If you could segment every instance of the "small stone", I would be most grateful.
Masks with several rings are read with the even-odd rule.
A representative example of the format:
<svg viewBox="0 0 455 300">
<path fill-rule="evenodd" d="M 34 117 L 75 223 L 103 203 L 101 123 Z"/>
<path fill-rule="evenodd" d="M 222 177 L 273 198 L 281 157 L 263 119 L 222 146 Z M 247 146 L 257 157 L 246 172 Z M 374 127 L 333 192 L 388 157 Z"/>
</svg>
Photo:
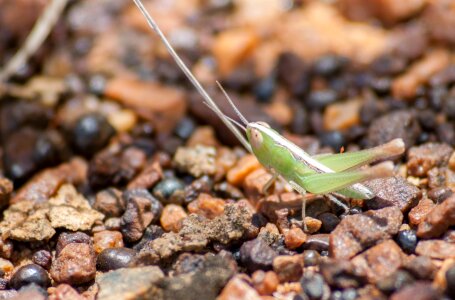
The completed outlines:
<svg viewBox="0 0 455 300">
<path fill-rule="evenodd" d="M 2 239 L 0 239 L 0 257 L 7 258 L 5 259 L 10 259 L 12 255 L 13 254 L 14 246 L 11 240 L 7 239 L 6 240 Z"/>
<path fill-rule="evenodd" d="M 8 260 L 6 259 L 0 258 L 0 274 L 7 274 L 11 272 L 14 268 L 13 264 Z"/>
<path fill-rule="evenodd" d="M 184 192 L 185 186 L 183 182 L 176 178 L 170 177 L 172 178 L 167 178 L 161 181 L 154 187 L 153 191 L 153 195 L 159 199 L 161 203 L 166 204 L 174 203 L 175 204 L 180 204 L 183 202 Z"/>
<path fill-rule="evenodd" d="M 139 188 L 146 189 L 150 189 L 155 186 L 158 182 L 164 178 L 163 172 L 160 164 L 157 160 L 146 166 L 140 173 L 129 182 L 127 188 L 130 189 L 135 189 Z"/>
<path fill-rule="evenodd" d="M 98 254 L 104 250 L 110 248 L 119 248 L 124 246 L 121 232 L 117 231 L 106 231 L 108 230 L 99 232 L 93 234 L 94 248 L 95 252 Z"/>
<path fill-rule="evenodd" d="M 238 276 L 236 276 L 231 279 L 223 289 L 221 293 L 217 298 L 219 300 L 261 300 L 262 298 L 254 288 L 249 285 Z"/>
<path fill-rule="evenodd" d="M 58 256 L 63 249 L 69 244 L 74 243 L 81 243 L 89 245 L 93 244 L 92 243 L 90 236 L 82 232 L 78 232 L 72 233 L 64 232 L 59 235 L 57 242 L 56 249 L 56 255 Z"/>
<path fill-rule="evenodd" d="M 267 271 L 267 272 L 260 270 L 258 270 L 252 274 L 252 280 L 254 288 L 257 290 L 260 295 L 272 295 L 272 293 L 276 291 L 277 287 L 278 287 L 279 281 L 278 277 L 276 273 L 272 271 Z"/>
<path fill-rule="evenodd" d="M 187 216 L 187 214 L 182 207 L 174 204 L 169 204 L 164 207 L 160 220 L 161 225 L 165 231 L 169 231 L 178 232 L 180 229 L 182 225 L 182 220 L 184 220 Z"/>
<path fill-rule="evenodd" d="M 186 146 L 189 147 L 195 147 L 198 145 L 202 145 L 210 147 L 215 147 L 219 146 L 219 141 L 217 140 L 215 132 L 213 127 L 209 126 L 200 126 L 195 130 L 187 141 Z"/>
<path fill-rule="evenodd" d="M 426 199 L 421 199 L 418 204 L 418 205 L 411 209 L 408 215 L 411 226 L 412 225 L 416 226 L 420 224 L 425 218 L 428 213 L 435 207 L 435 203 L 432 200 L 424 198 Z"/>
<path fill-rule="evenodd" d="M 455 195 L 452 195 L 443 202 L 434 207 L 429 213 L 425 216 L 424 221 L 419 224 L 417 232 L 417 236 L 421 238 L 430 238 L 437 237 L 441 235 L 447 230 L 449 226 L 455 225 Z"/>
<path fill-rule="evenodd" d="M 246 197 L 249 199 L 259 200 L 262 196 L 264 192 L 264 188 L 267 183 L 273 176 L 263 168 L 258 169 L 253 171 L 245 177 L 244 182 L 244 188 Z M 272 185 L 267 192 L 269 192 L 273 189 L 273 185 Z"/>
<path fill-rule="evenodd" d="M 306 106 L 311 109 L 314 110 L 320 110 L 333 103 L 338 99 L 338 96 L 336 92 L 337 91 L 326 89 L 322 90 L 318 90 L 310 92 L 305 102 Z"/>
<path fill-rule="evenodd" d="M 313 300 L 318 299 L 322 299 L 323 296 L 325 291 L 324 283 L 324 279 L 320 274 L 314 273 L 316 274 L 305 274 L 301 280 L 300 282 L 303 292 L 307 295 L 309 299 Z"/>
<path fill-rule="evenodd" d="M 328 131 L 341 130 L 347 129 L 352 127 L 352 126 L 360 124 L 360 110 L 362 102 L 357 99 L 353 99 L 346 102 L 333 104 L 329 105 L 325 110 L 323 115 L 324 129 Z"/>
<path fill-rule="evenodd" d="M 75 148 L 78 152 L 84 155 L 89 156 L 101 149 L 106 145 L 111 137 L 115 134 L 115 130 L 105 117 L 103 115 L 96 113 L 91 113 L 81 117 L 81 118 L 77 120 L 72 131 L 72 141 Z"/>
<path fill-rule="evenodd" d="M 272 269 L 273 262 L 278 253 L 269 246 L 266 242 L 259 238 L 243 243 L 240 249 L 240 259 L 243 265 L 251 272 L 258 270 L 268 270 Z"/>
<path fill-rule="evenodd" d="M 303 257 L 299 255 L 290 256 L 286 255 L 281 256 L 277 256 L 273 261 L 273 267 L 274 271 L 277 275 L 280 282 L 290 282 L 294 281 L 294 282 L 299 280 L 303 273 Z"/>
<path fill-rule="evenodd" d="M 328 234 L 312 234 L 314 235 L 309 235 L 305 244 L 305 249 L 307 249 L 319 251 L 327 251 L 329 248 L 330 235 Z"/>
<path fill-rule="evenodd" d="M 437 268 L 430 257 L 424 256 L 415 256 L 405 260 L 402 268 L 411 273 L 415 278 L 423 280 L 432 280 L 436 274 Z"/>
<path fill-rule="evenodd" d="M 375 119 L 371 124 L 369 128 L 367 137 L 369 146 L 378 146 L 397 138 L 402 138 L 407 148 L 408 148 L 414 145 L 421 130 L 417 121 L 412 113 L 408 111 L 394 111 Z"/>
<path fill-rule="evenodd" d="M 203 193 L 198 196 L 198 198 L 189 204 L 187 208 L 189 213 L 193 213 L 204 216 L 209 219 L 212 219 L 223 214 L 225 205 L 225 201 L 219 198 L 215 198 L 208 194 Z"/>
<path fill-rule="evenodd" d="M 254 155 L 246 155 L 240 159 L 233 168 L 229 170 L 226 176 L 228 183 L 235 185 L 233 186 L 238 186 L 245 180 L 246 176 L 256 170 L 262 167 L 261 165 Z"/>
<path fill-rule="evenodd" d="M 212 147 L 207 147 L 199 145 L 191 148 L 187 147 L 180 147 L 177 151 L 175 155 L 173 160 L 179 170 L 186 172 L 196 177 L 200 177 L 203 175 L 213 175 L 216 171 L 215 161 L 216 155 L 216 149 Z"/>
<path fill-rule="evenodd" d="M 322 224 L 321 228 L 323 233 L 329 233 L 333 231 L 340 222 L 340 220 L 335 214 L 329 213 L 323 213 L 318 216 L 319 221 L 320 219 L 322 223 Z"/>
<path fill-rule="evenodd" d="M 446 166 L 453 151 L 452 147 L 446 144 L 428 143 L 426 144 L 410 148 L 408 152 L 408 159 L 407 164 L 408 174 L 418 177 L 424 177 L 431 168 L 436 167 Z"/>
<path fill-rule="evenodd" d="M 365 272 L 369 281 L 375 283 L 385 278 L 390 275 L 400 267 L 402 266 L 405 256 L 400 247 L 392 240 L 387 240 L 377 245 L 358 255 L 352 259 L 352 263 L 363 272 Z"/>
<path fill-rule="evenodd" d="M 121 196 L 121 191 L 117 189 L 113 188 L 108 188 L 97 193 L 95 198 L 95 202 L 93 204 L 93 208 L 104 214 L 107 218 L 114 217 L 118 217 L 122 215 L 126 207 L 126 204 L 124 200 Z"/>
<path fill-rule="evenodd" d="M 77 284 L 75 285 L 89 282 L 95 278 L 96 268 L 96 256 L 92 246 L 84 243 L 70 243 L 63 248 L 57 257 L 52 263 L 50 273 L 52 278 L 58 283 Z"/>
<path fill-rule="evenodd" d="M 395 293 L 389 298 L 392 300 L 404 300 L 408 299 L 421 300 L 434 300 L 441 299 L 441 295 L 439 291 L 438 291 L 432 287 L 431 282 L 418 281 L 414 283 L 406 286 L 402 289 Z"/>
<path fill-rule="evenodd" d="M 304 265 L 305 267 L 316 266 L 319 264 L 320 260 L 320 255 L 317 251 L 313 250 L 305 250 L 303 253 Z"/>
<path fill-rule="evenodd" d="M 285 243 L 286 247 L 292 250 L 298 248 L 303 244 L 304 244 L 307 239 L 307 235 L 303 232 L 303 230 L 297 227 L 296 228 L 292 228 L 284 232 Z"/>
<path fill-rule="evenodd" d="M 411 230 L 404 230 L 398 232 L 396 240 L 398 244 L 403 250 L 405 252 L 409 254 L 414 253 L 417 243 L 417 237 L 415 231 Z"/>
<path fill-rule="evenodd" d="M 414 282 L 415 280 L 410 273 L 403 270 L 399 270 L 385 278 L 377 282 L 376 286 L 377 286 L 379 290 L 380 290 L 387 295 L 389 295 Z"/>
<path fill-rule="evenodd" d="M 82 300 L 86 299 L 85 297 L 81 295 L 73 288 L 70 285 L 66 284 L 61 284 L 56 287 L 52 293 L 49 298 L 49 300 Z"/>
<path fill-rule="evenodd" d="M 2 177 L 0 177 L 0 208 L 3 208 L 9 204 L 9 202 L 10 196 L 13 190 L 13 184 L 9 179 Z"/>
<path fill-rule="evenodd" d="M 115 270 L 121 268 L 125 268 L 130 267 L 137 253 L 135 250 L 127 248 L 107 248 L 102 251 L 98 256 L 96 262 L 97 270 L 104 272 Z"/>
<path fill-rule="evenodd" d="M 52 255 L 49 251 L 45 250 L 40 250 L 36 252 L 35 252 L 32 258 L 33 262 L 38 265 L 47 270 L 50 268 L 52 261 Z"/>
<path fill-rule="evenodd" d="M 453 193 L 451 189 L 446 187 L 437 187 L 439 188 L 430 189 L 432 190 L 428 191 L 428 197 L 436 203 L 440 204 L 441 203 L 451 196 L 452 196 Z"/>
<path fill-rule="evenodd" d="M 110 300 L 123 299 L 127 300 L 140 299 L 150 299 L 157 295 L 158 288 L 154 285 L 165 276 L 158 266 L 145 266 L 147 267 L 120 269 L 97 276 L 96 281 L 99 287 L 99 291 L 97 297 L 100 300 Z"/>
<path fill-rule="evenodd" d="M 453 298 L 454 296 L 455 298 L 455 266 L 453 266 L 447 270 L 445 274 L 445 276 L 447 284 L 446 288 L 447 292 L 448 295 Z"/>
<path fill-rule="evenodd" d="M 30 299 L 39 300 L 46 300 L 48 295 L 47 294 L 46 290 L 34 284 L 30 284 L 21 288 L 18 292 L 13 298 L 13 299 L 18 300 L 26 300 Z"/>
<path fill-rule="evenodd" d="M 368 181 L 365 185 L 371 189 L 375 194 L 373 201 L 366 201 L 366 205 L 368 209 L 376 209 L 391 206 L 396 206 L 403 212 L 408 211 L 417 204 L 417 202 L 421 197 L 421 191 L 416 187 L 408 182 L 402 176 L 393 176 L 395 177 L 384 178 Z"/>
<path fill-rule="evenodd" d="M 330 255 L 335 258 L 345 259 L 350 258 L 361 251 L 381 241 L 388 239 L 397 233 L 402 223 L 403 215 L 397 207 L 393 206 L 374 211 L 372 210 L 362 214 L 350 215 L 345 217 L 330 235 Z"/>
<path fill-rule="evenodd" d="M 326 259 L 321 261 L 320 266 L 320 270 L 325 280 L 330 286 L 334 286 L 338 288 L 344 289 L 349 288 L 357 288 L 364 285 L 366 281 L 366 276 L 364 272 L 360 269 L 354 266 L 351 261 L 341 260 Z"/>
<path fill-rule="evenodd" d="M 206 194 L 210 194 L 213 188 L 213 180 L 211 177 L 207 176 L 202 176 L 202 177 L 195 180 L 189 185 L 185 187 L 184 192 L 184 203 L 190 203 L 197 199 L 200 195 L 204 193 Z"/>
<path fill-rule="evenodd" d="M 422 241 L 419 241 L 415 250 L 418 255 L 422 255 L 427 256 L 433 258 L 440 259 L 455 258 L 455 244 L 450 243 L 442 240 L 426 240 Z"/>
<path fill-rule="evenodd" d="M 141 238 L 144 231 L 150 224 L 158 221 L 161 215 L 163 209 L 162 204 L 145 189 L 135 189 L 133 190 L 126 190 L 122 196 L 126 204 L 126 209 L 121 218 L 121 232 L 126 242 L 136 242 Z"/>
<path fill-rule="evenodd" d="M 320 135 L 321 145 L 330 147 L 336 152 L 340 152 L 342 147 L 346 145 L 346 141 L 345 137 L 343 133 L 339 131 L 329 131 L 327 132 L 322 132 Z"/>
<path fill-rule="evenodd" d="M 50 279 L 47 271 L 40 266 L 35 264 L 31 264 L 20 267 L 12 276 L 10 282 L 11 287 L 17 290 L 24 286 L 32 283 L 42 287 L 46 288 L 51 284 Z"/>
<path fill-rule="evenodd" d="M 319 220 L 315 218 L 309 217 L 305 217 L 305 220 L 304 220 L 307 227 L 307 232 L 312 234 L 319 231 L 322 225 L 322 222 Z"/>
</svg>

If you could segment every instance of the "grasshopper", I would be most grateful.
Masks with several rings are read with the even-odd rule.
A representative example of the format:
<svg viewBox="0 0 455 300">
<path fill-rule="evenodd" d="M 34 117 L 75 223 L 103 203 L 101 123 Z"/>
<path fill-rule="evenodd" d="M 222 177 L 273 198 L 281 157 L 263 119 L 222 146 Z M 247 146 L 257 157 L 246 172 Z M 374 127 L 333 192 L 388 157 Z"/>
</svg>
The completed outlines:
<svg viewBox="0 0 455 300">
<path fill-rule="evenodd" d="M 272 178 L 264 185 L 264 194 L 275 180 L 280 177 L 290 184 L 293 189 L 302 195 L 302 219 L 304 230 L 306 230 L 305 217 L 306 193 L 319 194 L 340 194 L 346 197 L 366 200 L 374 198 L 374 194 L 369 188 L 359 183 L 372 179 L 392 176 L 394 166 L 392 162 L 383 162 L 369 168 L 357 169 L 362 166 L 378 160 L 382 160 L 402 154 L 406 148 L 402 139 L 396 139 L 377 147 L 360 151 L 335 154 L 327 154 L 312 157 L 296 145 L 281 135 L 264 122 L 249 122 L 240 112 L 224 89 L 217 83 L 242 123 L 237 122 L 224 114 L 219 108 L 181 59 L 140 0 L 133 0 L 144 16 L 148 24 L 157 34 L 176 63 L 201 95 L 206 105 L 216 114 L 238 139 L 241 144 L 251 153 L 255 155 L 259 162 L 272 174 Z M 246 136 L 240 132 L 239 128 L 243 130 Z"/>
</svg>

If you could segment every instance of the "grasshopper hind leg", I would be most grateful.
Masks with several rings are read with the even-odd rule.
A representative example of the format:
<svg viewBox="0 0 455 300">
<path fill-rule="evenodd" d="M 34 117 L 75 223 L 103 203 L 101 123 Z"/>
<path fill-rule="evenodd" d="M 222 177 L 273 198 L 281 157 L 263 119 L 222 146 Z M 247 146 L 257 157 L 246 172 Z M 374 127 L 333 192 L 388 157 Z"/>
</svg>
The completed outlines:
<svg viewBox="0 0 455 300">
<path fill-rule="evenodd" d="M 299 185 L 293 181 L 289 181 L 289 183 L 298 193 L 302 195 L 302 221 L 305 233 L 307 230 L 308 232 L 307 228 L 306 221 L 305 223 L 306 213 L 306 192 L 307 194 L 306 190 Z"/>
</svg>

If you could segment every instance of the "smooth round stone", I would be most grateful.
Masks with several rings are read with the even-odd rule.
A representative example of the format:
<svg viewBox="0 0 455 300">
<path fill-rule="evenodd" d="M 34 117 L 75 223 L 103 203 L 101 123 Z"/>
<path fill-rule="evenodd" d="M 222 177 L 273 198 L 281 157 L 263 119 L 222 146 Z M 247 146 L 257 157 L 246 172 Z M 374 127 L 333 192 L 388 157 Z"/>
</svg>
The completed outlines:
<svg viewBox="0 0 455 300">
<path fill-rule="evenodd" d="M 98 255 L 96 265 L 98 270 L 104 272 L 121 268 L 127 268 L 133 260 L 137 252 L 135 250 L 127 248 L 109 248 L 104 250 Z"/>
<path fill-rule="evenodd" d="M 33 283 L 39 286 L 46 288 L 50 285 L 51 282 L 49 277 L 47 271 L 40 266 L 36 264 L 30 264 L 22 267 L 17 270 L 13 275 L 10 280 L 10 286 L 15 289 L 19 289 L 22 287 Z"/>
</svg>

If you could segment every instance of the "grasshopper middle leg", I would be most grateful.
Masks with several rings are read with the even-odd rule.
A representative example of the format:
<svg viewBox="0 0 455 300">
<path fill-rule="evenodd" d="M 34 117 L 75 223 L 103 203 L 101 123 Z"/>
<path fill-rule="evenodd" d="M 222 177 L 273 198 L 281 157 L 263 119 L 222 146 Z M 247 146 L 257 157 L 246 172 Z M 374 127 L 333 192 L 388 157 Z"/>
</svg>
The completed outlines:
<svg viewBox="0 0 455 300">
<path fill-rule="evenodd" d="M 293 181 L 290 181 L 289 183 L 298 193 L 302 195 L 302 219 L 304 230 L 305 231 L 307 231 L 307 226 L 305 221 L 306 213 L 306 190 L 299 185 Z"/>
</svg>

